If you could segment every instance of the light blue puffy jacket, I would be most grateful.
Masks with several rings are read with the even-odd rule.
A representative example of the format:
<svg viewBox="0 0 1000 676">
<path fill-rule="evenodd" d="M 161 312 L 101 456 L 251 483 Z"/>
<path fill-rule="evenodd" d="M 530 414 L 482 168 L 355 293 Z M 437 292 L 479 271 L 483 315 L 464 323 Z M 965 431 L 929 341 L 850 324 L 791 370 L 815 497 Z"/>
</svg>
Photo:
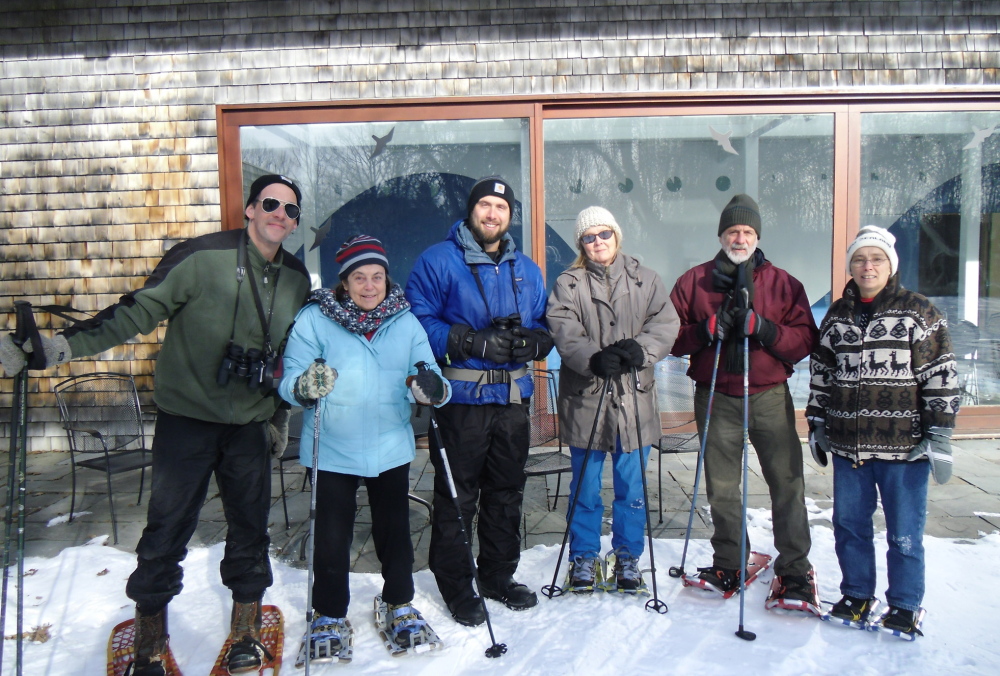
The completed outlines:
<svg viewBox="0 0 1000 676">
<path fill-rule="evenodd" d="M 318 304 L 308 305 L 299 312 L 284 353 L 283 372 L 279 393 L 286 401 L 296 404 L 293 389 L 295 381 L 315 359 L 321 357 L 339 373 L 333 391 L 321 401 L 319 470 L 371 477 L 414 460 L 415 442 L 410 420 L 412 397 L 406 383 L 407 376 L 417 374 L 416 363 L 423 361 L 440 374 L 424 330 L 414 315 L 407 309 L 383 321 L 370 341 L 364 336 L 350 332 L 323 314 Z M 303 417 L 300 460 L 307 468 L 312 465 L 313 412 L 310 408 Z M 446 403 L 452 394 L 446 381 Z"/>
</svg>

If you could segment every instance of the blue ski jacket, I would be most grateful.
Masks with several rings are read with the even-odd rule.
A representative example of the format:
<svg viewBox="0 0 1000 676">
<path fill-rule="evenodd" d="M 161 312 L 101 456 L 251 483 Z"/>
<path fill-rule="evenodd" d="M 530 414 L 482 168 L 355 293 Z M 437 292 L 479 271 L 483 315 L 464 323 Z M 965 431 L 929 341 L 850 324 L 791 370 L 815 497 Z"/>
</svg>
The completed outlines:
<svg viewBox="0 0 1000 676">
<path fill-rule="evenodd" d="M 518 250 L 508 232 L 499 244 L 504 252 L 497 264 L 478 244 L 463 219 L 453 224 L 445 241 L 430 247 L 417 259 L 404 290 L 413 312 L 426 331 L 432 350 L 439 364 L 464 369 L 514 371 L 524 365 L 514 362 L 500 364 L 480 358 L 453 360 L 447 355 L 448 335 L 452 325 L 465 324 L 477 330 L 491 326 L 493 319 L 519 313 L 522 325 L 529 328 L 548 330 L 545 320 L 546 290 L 540 267 Z M 511 386 L 505 383 L 485 384 L 452 380 L 451 403 L 470 404 L 508 404 Z M 522 397 L 530 397 L 533 392 L 533 379 L 529 373 L 516 380 Z M 481 293 L 472 271 L 473 265 L 478 269 L 483 288 Z"/>
</svg>

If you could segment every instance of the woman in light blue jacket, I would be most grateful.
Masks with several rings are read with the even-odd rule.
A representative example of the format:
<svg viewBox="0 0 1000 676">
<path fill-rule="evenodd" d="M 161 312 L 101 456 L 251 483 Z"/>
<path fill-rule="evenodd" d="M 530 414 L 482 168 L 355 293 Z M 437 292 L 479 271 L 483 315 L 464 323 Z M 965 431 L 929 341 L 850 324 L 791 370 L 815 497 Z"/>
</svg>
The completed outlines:
<svg viewBox="0 0 1000 676">
<path fill-rule="evenodd" d="M 437 642 L 437 637 L 411 604 L 414 593 L 412 570 L 414 561 L 409 522 L 409 464 L 415 457 L 414 433 L 410 424 L 411 401 L 426 405 L 443 405 L 451 397 L 448 382 L 441 377 L 423 327 L 412 314 L 400 287 L 390 282 L 386 254 L 379 240 L 363 235 L 347 241 L 337 253 L 341 282 L 335 290 L 318 289 L 297 317 L 284 354 L 284 372 L 279 391 L 284 400 L 311 408 L 322 397 L 316 500 L 316 538 L 314 554 L 313 619 L 310 639 L 312 659 L 349 658 L 352 638 L 347 612 L 350 598 L 349 583 L 350 553 L 356 510 L 356 493 L 361 480 L 366 484 L 372 516 L 372 533 L 384 580 L 383 591 L 375 600 L 383 637 L 389 650 L 398 652 Z M 302 440 L 313 439 L 313 415 L 305 414 Z M 301 453 L 303 465 L 311 466 L 311 453 Z M 425 362 L 429 368 L 420 371 L 415 364 Z"/>
</svg>

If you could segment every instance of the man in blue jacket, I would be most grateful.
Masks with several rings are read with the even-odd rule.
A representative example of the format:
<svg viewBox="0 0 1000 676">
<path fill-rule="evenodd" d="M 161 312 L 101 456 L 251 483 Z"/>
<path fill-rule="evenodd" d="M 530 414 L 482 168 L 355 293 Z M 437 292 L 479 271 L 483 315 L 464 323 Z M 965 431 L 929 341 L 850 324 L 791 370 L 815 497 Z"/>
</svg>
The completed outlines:
<svg viewBox="0 0 1000 676">
<path fill-rule="evenodd" d="M 529 448 L 529 401 L 534 384 L 525 364 L 545 357 L 554 345 L 544 322 L 546 291 L 540 268 L 518 250 L 508 232 L 515 200 L 511 187 L 499 177 L 487 177 L 472 186 L 466 218 L 453 224 L 446 240 L 427 249 L 415 263 L 406 288 L 406 296 L 427 333 L 434 353 L 452 387 L 452 400 L 437 413 L 465 523 L 471 527 L 479 499 L 478 517 L 480 593 L 518 611 L 537 604 L 536 593 L 513 579 L 520 557 L 519 527 L 525 480 L 524 468 Z M 485 622 L 485 614 L 472 585 L 473 574 L 440 456 L 431 454 L 435 472 L 435 495 L 429 563 L 443 598 L 456 621 L 469 627 Z"/>
</svg>

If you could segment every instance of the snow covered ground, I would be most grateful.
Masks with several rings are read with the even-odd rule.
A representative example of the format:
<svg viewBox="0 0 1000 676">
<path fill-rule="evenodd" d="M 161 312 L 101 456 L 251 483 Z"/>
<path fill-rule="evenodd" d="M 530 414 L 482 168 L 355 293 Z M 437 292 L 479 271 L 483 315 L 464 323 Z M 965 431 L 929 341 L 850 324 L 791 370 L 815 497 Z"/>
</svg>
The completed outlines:
<svg viewBox="0 0 1000 676">
<path fill-rule="evenodd" d="M 912 643 L 889 636 L 840 628 L 799 613 L 785 614 L 763 610 L 770 570 L 747 592 L 745 627 L 758 635 L 754 643 L 738 639 L 739 597 L 724 601 L 684 588 L 666 570 L 680 562 L 683 540 L 655 540 L 659 597 L 670 606 L 665 616 L 645 611 L 643 599 L 599 594 L 539 600 L 538 608 L 519 614 L 488 601 L 496 638 L 509 646 L 506 656 L 488 660 L 483 653 L 490 643 L 486 626 L 470 629 L 454 624 L 439 597 L 429 571 L 417 572 L 415 603 L 446 643 L 443 651 L 411 657 L 390 658 L 373 628 L 371 604 L 382 583 L 378 575 L 351 574 L 353 601 L 349 615 L 356 630 L 355 659 L 351 664 L 314 665 L 313 674 L 540 674 L 688 674 L 704 676 L 715 674 L 1000 674 L 1000 634 L 996 628 L 1000 566 L 1000 534 L 994 532 L 975 541 L 925 538 L 928 575 L 925 636 Z M 103 545 L 104 537 L 85 546 L 66 549 L 54 559 L 26 559 L 24 629 L 50 625 L 47 643 L 25 643 L 25 675 L 104 674 L 108 634 L 114 625 L 132 615 L 134 607 L 124 594 L 125 580 L 134 567 L 134 556 Z M 170 606 L 171 645 L 184 675 L 208 674 L 227 631 L 231 598 L 219 579 L 218 566 L 224 547 L 193 549 L 185 562 L 185 590 Z M 284 674 L 295 674 L 294 655 L 305 622 L 306 572 L 274 561 L 275 582 L 265 600 L 282 608 L 286 625 Z M 814 523 L 812 556 L 824 601 L 838 600 L 839 574 L 830 527 Z M 537 590 L 551 581 L 559 547 L 537 546 L 523 553 L 518 578 Z M 755 548 L 773 555 L 768 510 L 752 511 L 749 531 Z M 710 545 L 704 541 L 691 542 L 686 569 L 710 564 Z M 885 595 L 884 536 L 876 538 L 880 554 L 878 595 Z M 5 641 L 3 673 L 14 674 L 14 640 Z M 810 504 L 813 519 L 828 519 L 831 514 Z M 10 602 L 6 635 L 16 630 Z"/>
</svg>

